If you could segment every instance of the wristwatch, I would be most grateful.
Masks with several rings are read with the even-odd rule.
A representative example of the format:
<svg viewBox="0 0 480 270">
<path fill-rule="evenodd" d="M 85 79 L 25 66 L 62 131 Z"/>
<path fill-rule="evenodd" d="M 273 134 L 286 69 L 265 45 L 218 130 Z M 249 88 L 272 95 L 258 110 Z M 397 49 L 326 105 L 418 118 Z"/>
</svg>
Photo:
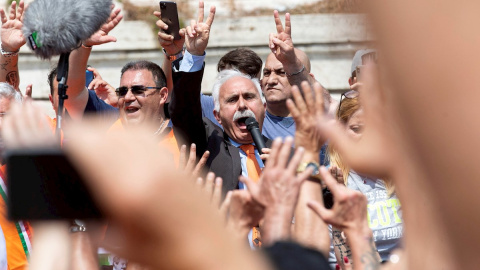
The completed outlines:
<svg viewBox="0 0 480 270">
<path fill-rule="evenodd" d="M 166 56 L 170 61 L 174 61 L 182 57 L 183 57 L 183 49 L 182 49 L 177 53 L 173 55 L 169 55 L 164 48 L 162 49 Z"/>
<path fill-rule="evenodd" d="M 86 232 L 87 230 L 87 229 L 84 222 L 80 220 L 76 219 L 74 220 L 73 220 L 71 225 L 70 230 L 71 233 L 82 232 Z"/>
<path fill-rule="evenodd" d="M 301 173 L 305 171 L 307 168 L 312 167 L 313 169 L 313 173 L 308 177 L 311 178 L 317 182 L 321 183 L 321 178 L 319 174 L 319 170 L 320 166 L 317 162 L 311 161 L 307 162 L 303 162 L 299 165 L 297 169 L 297 173 Z"/>
</svg>

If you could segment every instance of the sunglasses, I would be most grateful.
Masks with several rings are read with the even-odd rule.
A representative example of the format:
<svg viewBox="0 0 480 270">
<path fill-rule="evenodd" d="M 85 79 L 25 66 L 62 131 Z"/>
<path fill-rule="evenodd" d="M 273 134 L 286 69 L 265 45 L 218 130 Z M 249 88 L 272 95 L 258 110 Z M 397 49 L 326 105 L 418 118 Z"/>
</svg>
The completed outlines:
<svg viewBox="0 0 480 270">
<path fill-rule="evenodd" d="M 339 120 L 340 116 L 340 111 L 342 102 L 344 99 L 348 99 L 357 98 L 359 96 L 359 92 L 355 90 L 350 90 L 343 93 L 342 93 L 338 107 L 337 113 L 337 117 Z"/>
<path fill-rule="evenodd" d="M 127 87 L 125 86 L 117 88 L 116 91 L 115 91 L 118 97 L 122 97 L 126 95 L 127 94 L 129 89 L 130 89 L 133 95 L 140 95 L 142 94 L 149 89 L 162 89 L 159 87 L 148 87 L 141 85 L 135 85 L 130 88 Z"/>
</svg>

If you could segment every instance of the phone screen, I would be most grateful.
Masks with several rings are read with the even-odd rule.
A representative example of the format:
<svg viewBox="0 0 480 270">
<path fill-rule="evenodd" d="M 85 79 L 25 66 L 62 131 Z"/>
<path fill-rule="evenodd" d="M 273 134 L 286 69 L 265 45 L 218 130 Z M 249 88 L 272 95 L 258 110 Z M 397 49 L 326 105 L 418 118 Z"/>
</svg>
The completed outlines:
<svg viewBox="0 0 480 270">
<path fill-rule="evenodd" d="M 94 202 L 87 187 L 84 184 L 83 180 L 67 158 L 60 150 L 49 150 L 39 151 L 16 151 L 7 153 L 6 157 L 7 167 L 7 177 L 9 218 L 12 220 L 39 220 L 62 219 L 84 219 L 101 218 L 102 214 Z"/>
</svg>

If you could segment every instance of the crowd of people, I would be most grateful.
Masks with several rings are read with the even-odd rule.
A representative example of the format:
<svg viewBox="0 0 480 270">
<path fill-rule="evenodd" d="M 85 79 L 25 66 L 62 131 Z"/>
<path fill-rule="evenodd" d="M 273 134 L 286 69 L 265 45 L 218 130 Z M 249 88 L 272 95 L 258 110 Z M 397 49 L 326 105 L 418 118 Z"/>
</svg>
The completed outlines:
<svg viewBox="0 0 480 270">
<path fill-rule="evenodd" d="M 204 3 L 199 1 L 198 18 L 179 31 L 180 39 L 174 39 L 160 13 L 156 11 L 159 43 L 163 49 L 162 67 L 149 60 L 138 59 L 119 68 L 120 82 L 108 82 L 102 79 L 100 70 L 87 66 L 90 53 L 97 46 L 117 40 L 109 34 L 123 19 L 120 9 L 113 7 L 109 19 L 100 29 L 71 52 L 69 57 L 68 90 L 63 112 L 58 109 L 57 67 L 46 76 L 50 85 L 50 100 L 57 115 L 63 115 L 61 136 L 54 136 L 56 121 L 42 114 L 31 97 L 32 84 L 23 92 L 19 88 L 21 69 L 18 65 L 19 49 L 27 43 L 22 31 L 24 13 L 27 8 L 23 1 L 11 3 L 8 13 L 1 8 L 0 104 L 1 151 L 20 149 L 60 149 L 81 175 L 104 217 L 100 219 L 43 221 L 7 219 L 8 191 L 7 163 L 3 159 L 0 174 L 0 269 L 390 269 L 475 269 L 477 240 L 475 211 L 480 202 L 475 194 L 479 170 L 475 163 L 478 157 L 476 134 L 479 124 L 471 116 L 476 110 L 476 92 L 461 97 L 451 89 L 470 89 L 476 75 L 474 49 L 478 42 L 474 37 L 467 45 L 462 38 L 472 37 L 470 22 L 478 20 L 473 13 L 462 18 L 465 6 L 454 7 L 446 0 L 434 7 L 410 0 L 399 3 L 388 1 L 367 5 L 378 39 L 377 48 L 356 51 L 348 80 L 350 87 L 337 102 L 312 74 L 308 54 L 294 46 L 290 14 L 272 13 L 277 32 L 266 37 L 271 52 L 264 61 L 250 48 L 234 48 L 220 59 L 211 96 L 203 94 L 201 87 L 209 39 L 216 9 L 211 6 L 205 19 Z M 247 121 L 255 118 L 266 148 L 257 147 Z M 448 10 L 456 19 L 430 18 L 426 21 L 425 14 L 440 14 Z M 429 36 L 445 31 L 439 44 Z M 94 73 L 94 80 L 86 82 L 86 69 Z M 408 4 L 414 5 L 416 12 L 411 13 Z M 461 69 L 471 63 L 472 70 Z"/>
</svg>

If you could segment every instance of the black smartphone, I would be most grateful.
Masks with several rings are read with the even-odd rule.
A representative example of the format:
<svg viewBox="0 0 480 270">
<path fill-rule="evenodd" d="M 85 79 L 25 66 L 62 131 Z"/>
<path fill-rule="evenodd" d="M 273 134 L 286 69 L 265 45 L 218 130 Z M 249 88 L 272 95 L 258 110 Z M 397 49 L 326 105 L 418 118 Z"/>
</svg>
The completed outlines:
<svg viewBox="0 0 480 270">
<path fill-rule="evenodd" d="M 180 27 L 178 16 L 177 5 L 175 2 L 167 1 L 160 1 L 160 8 L 162 21 L 168 25 L 168 29 L 163 31 L 166 33 L 174 36 L 174 40 L 178 40 L 182 38 L 181 37 L 179 33 Z"/>
<path fill-rule="evenodd" d="M 7 175 L 8 205 L 9 220 L 47 220 L 70 219 L 98 219 L 103 216 L 93 200 L 79 173 L 66 156 L 59 150 L 15 150 L 6 153 Z"/>
</svg>

